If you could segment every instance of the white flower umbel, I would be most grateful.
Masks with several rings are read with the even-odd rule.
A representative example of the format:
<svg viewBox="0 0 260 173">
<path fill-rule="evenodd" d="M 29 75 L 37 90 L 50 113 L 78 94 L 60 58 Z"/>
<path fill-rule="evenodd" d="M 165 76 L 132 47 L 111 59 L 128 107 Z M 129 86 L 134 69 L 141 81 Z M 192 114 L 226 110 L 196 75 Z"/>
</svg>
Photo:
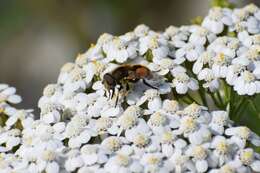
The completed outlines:
<svg viewBox="0 0 260 173">
<path fill-rule="evenodd" d="M 31 173 L 86 172 L 109 173 L 116 172 L 123 173 L 134 172 L 138 173 L 147 172 L 171 173 L 194 172 L 225 173 L 260 172 L 260 156 L 249 146 L 260 146 L 260 138 L 246 126 L 236 126 L 233 121 L 234 115 L 240 112 L 236 107 L 242 108 L 250 98 L 242 95 L 256 96 L 260 92 L 259 21 L 260 12 L 257 6 L 250 5 L 240 9 L 212 8 L 203 21 L 202 26 L 196 25 L 175 27 L 170 25 L 164 32 L 155 32 L 145 25 L 139 25 L 134 30 L 119 36 L 104 33 L 85 53 L 78 55 L 74 63 L 67 63 L 62 67 L 57 82 L 46 86 L 38 103 L 40 110 L 40 120 L 34 120 L 31 110 L 13 108 L 13 104 L 19 103 L 22 99 L 15 94 L 15 89 L 5 84 L 0 84 L 0 172 L 27 172 Z M 122 65 L 134 65 L 139 64 L 149 68 L 151 75 L 135 81 L 130 81 L 126 78 L 116 80 L 117 85 L 112 99 L 103 78 L 106 73 L 113 74 L 113 70 Z M 210 102 L 212 97 L 215 105 Z M 124 86 L 128 82 L 129 88 Z"/>
</svg>

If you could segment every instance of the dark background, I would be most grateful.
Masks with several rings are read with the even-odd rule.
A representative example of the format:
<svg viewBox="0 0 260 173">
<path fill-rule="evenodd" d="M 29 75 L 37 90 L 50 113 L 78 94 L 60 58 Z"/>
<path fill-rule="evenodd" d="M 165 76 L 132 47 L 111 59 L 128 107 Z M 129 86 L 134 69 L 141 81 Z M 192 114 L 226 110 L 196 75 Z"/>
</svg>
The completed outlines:
<svg viewBox="0 0 260 173">
<path fill-rule="evenodd" d="M 164 30 L 167 26 L 172 25 L 181 26 L 179 25 L 189 24 L 191 19 L 197 16 L 205 16 L 210 8 L 210 0 L 129 0 L 125 1 L 121 0 L 26 0 L 0 0 L 0 82 L 9 84 L 17 87 L 18 93 L 22 96 L 24 100 L 20 107 L 37 109 L 37 101 L 42 94 L 43 87 L 50 83 L 54 83 L 58 76 L 61 66 L 68 61 L 74 61 L 77 54 L 85 51 L 91 43 L 95 43 L 99 35 L 105 32 L 111 33 L 117 35 L 122 34 L 131 30 L 137 25 L 143 23 L 148 25 L 155 30 Z M 243 1 L 233 1 L 239 7 L 250 2 L 260 5 L 259 0 Z"/>
</svg>

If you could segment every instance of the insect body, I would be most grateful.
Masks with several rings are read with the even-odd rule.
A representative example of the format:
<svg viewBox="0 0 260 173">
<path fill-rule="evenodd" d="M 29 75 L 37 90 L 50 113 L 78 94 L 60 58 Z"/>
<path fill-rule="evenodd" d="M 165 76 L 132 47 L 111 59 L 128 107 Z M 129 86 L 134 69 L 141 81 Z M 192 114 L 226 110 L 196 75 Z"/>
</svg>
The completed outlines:
<svg viewBox="0 0 260 173">
<path fill-rule="evenodd" d="M 127 90 L 129 90 L 129 83 L 135 83 L 139 81 L 140 79 L 146 85 L 152 88 L 157 89 L 157 88 L 149 84 L 146 80 L 152 78 L 152 75 L 150 70 L 146 67 L 142 65 L 123 65 L 116 68 L 116 69 L 109 73 L 106 73 L 103 78 L 103 82 L 105 86 L 109 92 L 109 98 L 110 96 L 110 92 L 112 91 L 111 97 L 113 97 L 115 92 L 116 87 L 119 86 L 119 91 L 123 88 L 125 88 Z M 117 104 L 118 97 L 117 95 L 116 104 Z"/>
</svg>

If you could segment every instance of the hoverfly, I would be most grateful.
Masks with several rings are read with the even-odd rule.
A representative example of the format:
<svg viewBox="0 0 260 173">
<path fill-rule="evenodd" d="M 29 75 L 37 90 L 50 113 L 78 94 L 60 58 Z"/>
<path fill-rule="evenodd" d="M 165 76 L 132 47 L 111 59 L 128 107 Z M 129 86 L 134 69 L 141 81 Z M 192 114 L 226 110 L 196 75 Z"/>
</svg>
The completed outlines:
<svg viewBox="0 0 260 173">
<path fill-rule="evenodd" d="M 119 91 L 123 89 L 124 87 L 127 92 L 130 89 L 129 84 L 130 83 L 135 83 L 141 80 L 145 85 L 149 87 L 154 89 L 158 89 L 147 82 L 147 80 L 152 78 L 152 74 L 150 70 L 146 67 L 142 65 L 137 65 L 122 65 L 118 67 L 111 72 L 104 74 L 103 79 L 103 83 L 108 91 L 109 93 L 109 97 L 112 98 L 113 98 L 115 91 L 116 87 L 118 86 Z M 118 96 L 117 94 L 116 101 L 116 107 L 118 100 Z"/>
</svg>

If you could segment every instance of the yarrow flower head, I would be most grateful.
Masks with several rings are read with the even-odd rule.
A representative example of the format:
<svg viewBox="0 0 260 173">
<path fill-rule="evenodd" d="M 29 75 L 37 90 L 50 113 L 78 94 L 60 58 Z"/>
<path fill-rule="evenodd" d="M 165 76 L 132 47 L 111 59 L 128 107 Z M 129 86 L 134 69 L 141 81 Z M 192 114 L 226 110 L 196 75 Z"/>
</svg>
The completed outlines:
<svg viewBox="0 0 260 173">
<path fill-rule="evenodd" d="M 259 8 L 254 5 L 250 5 L 240 9 L 231 9 L 216 7 L 211 9 L 209 13 L 204 19 L 201 25 L 170 26 L 163 32 L 157 32 L 145 25 L 139 25 L 134 30 L 122 35 L 116 36 L 105 33 L 84 53 L 78 55 L 75 61 L 64 65 L 61 69 L 57 82 L 46 86 L 38 103 L 40 110 L 40 119 L 36 120 L 31 110 L 14 108 L 14 104 L 18 103 L 22 100 L 16 93 L 16 89 L 5 84 L 0 84 L 0 172 L 44 172 L 48 173 L 69 172 L 96 172 L 101 173 L 124 172 L 157 172 L 161 173 L 204 172 L 215 173 L 260 172 L 260 155 L 252 148 L 260 146 L 260 137 L 246 126 L 238 126 L 234 121 L 246 107 L 249 98 L 243 95 L 254 96 L 260 92 L 260 50 L 259 46 L 260 16 Z"/>
</svg>

